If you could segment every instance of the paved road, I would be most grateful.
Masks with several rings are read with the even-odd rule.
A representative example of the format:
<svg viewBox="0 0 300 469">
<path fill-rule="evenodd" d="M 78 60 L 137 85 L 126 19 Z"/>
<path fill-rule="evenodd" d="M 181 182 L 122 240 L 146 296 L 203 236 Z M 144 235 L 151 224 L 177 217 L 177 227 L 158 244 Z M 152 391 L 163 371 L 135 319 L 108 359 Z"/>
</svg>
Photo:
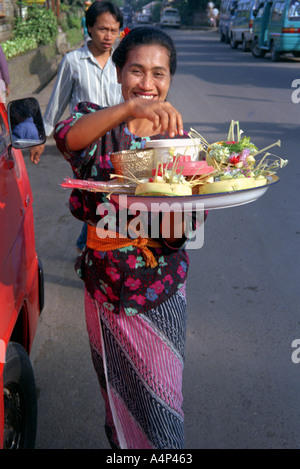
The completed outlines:
<svg viewBox="0 0 300 469">
<path fill-rule="evenodd" d="M 261 148 L 281 138 L 283 146 L 276 153 L 290 159 L 289 165 L 281 172 L 281 181 L 257 202 L 240 207 L 211 211 L 206 223 L 204 247 L 198 251 L 190 251 L 191 264 L 188 285 L 188 308 L 189 314 L 184 385 L 187 448 L 300 448 L 299 412 L 300 404 L 300 365 L 292 362 L 292 340 L 300 338 L 299 303 L 299 234 L 299 125 L 300 105 L 291 103 L 292 81 L 300 77 L 300 61 L 289 57 L 278 63 L 272 63 L 268 57 L 260 60 L 220 42 L 216 32 L 190 31 L 169 31 L 176 41 L 179 57 L 178 71 L 173 81 L 170 100 L 182 111 L 187 129 L 192 126 L 211 142 L 226 137 L 230 120 L 239 120 L 244 131 Z M 68 212 L 68 191 L 61 189 L 58 184 L 71 172 L 50 139 L 42 161 L 38 166 L 27 164 L 33 189 L 37 248 L 44 265 L 45 275 L 46 301 L 38 329 L 32 355 L 39 392 L 39 407 L 37 448 L 109 448 L 103 430 L 104 411 L 90 357 L 84 320 L 83 285 L 74 273 L 75 241 L 81 225 Z M 51 90 L 52 83 L 38 95 L 43 110 Z"/>
</svg>

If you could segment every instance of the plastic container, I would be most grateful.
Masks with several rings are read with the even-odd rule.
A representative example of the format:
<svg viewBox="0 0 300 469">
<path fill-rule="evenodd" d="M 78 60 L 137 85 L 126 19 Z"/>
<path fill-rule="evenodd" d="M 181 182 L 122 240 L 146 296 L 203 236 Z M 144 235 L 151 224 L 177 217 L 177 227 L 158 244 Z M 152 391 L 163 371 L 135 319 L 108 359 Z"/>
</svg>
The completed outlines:
<svg viewBox="0 0 300 469">
<path fill-rule="evenodd" d="M 166 163 L 172 160 L 174 155 L 175 156 L 178 154 L 191 156 L 191 160 L 195 161 L 199 160 L 200 146 L 200 139 L 183 139 L 177 138 L 179 139 L 172 139 L 150 140 L 146 142 L 145 147 L 148 148 L 153 148 L 154 152 L 153 158 L 154 166 L 156 166 L 158 162 Z"/>
</svg>

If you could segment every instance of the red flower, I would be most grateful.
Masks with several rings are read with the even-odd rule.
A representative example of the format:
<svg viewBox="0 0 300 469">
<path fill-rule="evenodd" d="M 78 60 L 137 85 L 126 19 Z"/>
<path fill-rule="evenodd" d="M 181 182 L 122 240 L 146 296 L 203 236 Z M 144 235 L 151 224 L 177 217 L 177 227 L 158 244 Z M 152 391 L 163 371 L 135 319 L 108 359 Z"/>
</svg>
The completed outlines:
<svg viewBox="0 0 300 469">
<path fill-rule="evenodd" d="M 134 295 L 130 298 L 135 301 L 137 301 L 135 302 L 141 305 L 144 305 L 146 301 L 146 298 L 142 295 Z"/>
<path fill-rule="evenodd" d="M 235 156 L 231 156 L 229 159 L 229 162 L 234 165 L 237 165 L 235 164 L 239 163 L 240 159 L 239 155 Z"/>
<path fill-rule="evenodd" d="M 159 280 L 154 283 L 155 284 L 150 285 L 150 288 L 153 288 L 156 294 L 160 294 L 165 288 L 161 281 Z"/>
<path fill-rule="evenodd" d="M 130 288 L 128 289 L 131 290 L 135 290 L 139 288 L 141 284 L 141 281 L 138 279 L 134 279 L 130 277 L 125 281 L 125 286 Z"/>
<path fill-rule="evenodd" d="M 127 36 L 130 31 L 130 30 L 127 26 L 120 34 L 120 38 L 122 39 L 126 36 Z"/>
<path fill-rule="evenodd" d="M 126 261 L 127 264 L 129 265 L 131 269 L 135 269 L 136 268 L 137 258 L 133 255 L 129 255 L 127 260 Z"/>
</svg>

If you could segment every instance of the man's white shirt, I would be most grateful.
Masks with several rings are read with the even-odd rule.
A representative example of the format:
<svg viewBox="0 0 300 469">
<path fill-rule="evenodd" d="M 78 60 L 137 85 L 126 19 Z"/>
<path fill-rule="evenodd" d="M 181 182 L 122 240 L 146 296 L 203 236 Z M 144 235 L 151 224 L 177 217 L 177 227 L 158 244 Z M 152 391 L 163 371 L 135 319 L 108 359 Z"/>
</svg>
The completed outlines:
<svg viewBox="0 0 300 469">
<path fill-rule="evenodd" d="M 103 69 L 99 64 L 91 52 L 86 43 L 84 46 L 65 55 L 60 64 L 57 78 L 54 85 L 44 116 L 44 124 L 47 137 L 52 135 L 55 126 L 59 121 L 69 103 L 69 112 L 72 113 L 75 107 L 79 102 L 88 101 L 104 107 L 109 107 L 117 104 L 123 101 L 121 85 L 117 83 L 117 77 L 116 68 L 112 60 L 112 53 Z"/>
</svg>

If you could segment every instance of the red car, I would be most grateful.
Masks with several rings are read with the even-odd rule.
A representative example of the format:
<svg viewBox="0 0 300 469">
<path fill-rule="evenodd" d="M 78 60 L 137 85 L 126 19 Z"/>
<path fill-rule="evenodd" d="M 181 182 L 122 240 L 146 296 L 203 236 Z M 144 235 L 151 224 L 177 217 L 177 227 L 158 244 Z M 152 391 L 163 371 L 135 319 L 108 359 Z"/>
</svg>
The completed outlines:
<svg viewBox="0 0 300 469">
<path fill-rule="evenodd" d="M 9 449 L 33 448 L 35 443 L 37 412 L 37 401 L 34 375 L 29 357 L 44 299 L 43 270 L 36 252 L 31 188 L 22 154 L 21 149 L 45 142 L 44 131 L 38 103 L 34 98 L 10 102 L 6 111 L 4 104 L 0 101 L 0 225 L 1 229 L 0 258 L 0 448 Z M 32 126 L 30 132 L 35 129 L 38 133 L 24 133 L 26 122 Z"/>
</svg>

